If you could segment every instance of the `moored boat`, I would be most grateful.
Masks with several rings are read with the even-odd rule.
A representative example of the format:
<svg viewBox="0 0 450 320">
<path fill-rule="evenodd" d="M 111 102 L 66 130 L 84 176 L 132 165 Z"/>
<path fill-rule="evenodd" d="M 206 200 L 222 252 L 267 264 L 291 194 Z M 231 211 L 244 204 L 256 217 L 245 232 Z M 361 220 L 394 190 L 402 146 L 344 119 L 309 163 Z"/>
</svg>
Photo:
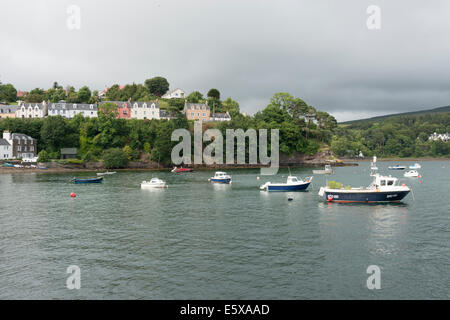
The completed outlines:
<svg viewBox="0 0 450 320">
<path fill-rule="evenodd" d="M 96 183 L 102 183 L 103 179 L 103 177 L 98 177 L 94 178 L 83 178 L 85 179 L 79 178 L 74 178 L 73 180 L 75 184 L 79 184 Z"/>
<path fill-rule="evenodd" d="M 415 165 L 411 165 L 410 164 L 409 169 L 420 169 L 421 167 L 422 166 L 418 163 L 413 164 Z"/>
<path fill-rule="evenodd" d="M 193 170 L 194 169 L 188 168 L 184 168 L 182 167 L 178 168 L 175 166 L 171 171 L 171 172 L 176 173 L 188 172 L 192 172 Z"/>
<path fill-rule="evenodd" d="M 404 173 L 404 177 L 420 177 L 420 175 L 418 171 L 416 170 L 409 170 Z"/>
<path fill-rule="evenodd" d="M 153 178 L 149 181 L 142 181 L 141 185 L 141 189 L 146 189 L 163 188 L 167 188 L 166 182 L 160 179 L 156 178 Z"/>
<path fill-rule="evenodd" d="M 231 176 L 226 174 L 226 172 L 222 172 L 218 171 L 220 172 L 215 172 L 215 173 L 214 177 L 212 177 L 208 180 L 214 183 L 231 184 Z"/>
<path fill-rule="evenodd" d="M 332 170 L 331 165 L 325 165 L 325 166 L 323 170 L 313 170 L 313 174 L 333 174 L 333 168 Z"/>
<path fill-rule="evenodd" d="M 297 191 L 306 190 L 310 184 L 312 179 L 312 177 L 307 178 L 304 180 L 296 178 L 298 177 L 292 176 L 288 176 L 287 179 L 286 183 L 274 183 L 268 182 L 263 185 L 261 185 L 259 189 L 271 192 L 278 191 Z"/>
<path fill-rule="evenodd" d="M 116 172 L 112 172 L 106 171 L 108 172 L 97 173 L 97 176 L 102 176 L 116 174 Z"/>
<path fill-rule="evenodd" d="M 391 170 L 405 170 L 406 168 L 406 166 L 396 165 L 392 166 L 389 166 L 388 169 Z"/>
<path fill-rule="evenodd" d="M 382 176 L 375 173 L 373 182 L 367 188 L 353 188 L 349 187 L 343 188 L 342 185 L 334 186 L 321 187 L 319 191 L 319 195 L 324 197 L 328 202 L 340 202 L 344 203 L 357 202 L 367 203 L 388 202 L 397 202 L 403 199 L 411 190 L 407 185 L 398 185 L 398 179 L 391 176 Z"/>
</svg>

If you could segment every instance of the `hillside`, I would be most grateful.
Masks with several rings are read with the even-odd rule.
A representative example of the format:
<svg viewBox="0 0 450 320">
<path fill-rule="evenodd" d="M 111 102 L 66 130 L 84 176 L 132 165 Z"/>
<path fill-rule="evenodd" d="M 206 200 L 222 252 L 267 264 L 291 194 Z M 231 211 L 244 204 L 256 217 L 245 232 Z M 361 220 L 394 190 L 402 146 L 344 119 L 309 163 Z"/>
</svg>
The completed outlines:
<svg viewBox="0 0 450 320">
<path fill-rule="evenodd" d="M 401 113 L 384 115 L 383 116 L 379 116 L 363 119 L 353 120 L 349 121 L 341 122 L 338 124 L 348 125 L 363 122 L 373 122 L 384 121 L 389 118 L 399 117 L 404 116 L 412 116 L 430 114 L 441 113 L 445 113 L 450 112 L 450 106 L 443 106 L 445 107 L 441 107 L 430 109 L 417 111 Z"/>
</svg>

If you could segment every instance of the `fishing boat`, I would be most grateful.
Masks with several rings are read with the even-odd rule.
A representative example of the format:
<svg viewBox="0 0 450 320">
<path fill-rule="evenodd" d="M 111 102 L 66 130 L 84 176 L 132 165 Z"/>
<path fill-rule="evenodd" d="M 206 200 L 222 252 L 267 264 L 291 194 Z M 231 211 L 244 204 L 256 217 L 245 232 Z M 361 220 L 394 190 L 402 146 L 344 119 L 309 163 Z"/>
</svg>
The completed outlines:
<svg viewBox="0 0 450 320">
<path fill-rule="evenodd" d="M 87 178 L 83 179 L 79 178 L 73 178 L 74 183 L 77 184 L 97 183 L 102 183 L 103 179 L 103 177 L 97 177 L 95 178 Z"/>
<path fill-rule="evenodd" d="M 331 165 L 325 165 L 325 166 L 323 170 L 313 170 L 313 174 L 333 174 L 333 168 L 332 170 Z"/>
<path fill-rule="evenodd" d="M 343 188 L 341 184 L 337 183 L 333 186 L 321 187 L 318 194 L 323 197 L 329 202 L 334 202 L 349 203 L 353 202 L 366 203 L 391 202 L 397 202 L 403 199 L 411 190 L 406 184 L 398 185 L 398 179 L 391 176 L 383 176 L 379 174 L 376 174 L 372 183 L 368 187 L 352 188 L 349 186 Z"/>
<path fill-rule="evenodd" d="M 112 172 L 106 171 L 108 172 L 97 173 L 97 176 L 102 176 L 116 174 L 116 172 Z"/>
<path fill-rule="evenodd" d="M 404 173 L 404 177 L 420 177 L 420 175 L 418 171 L 416 170 L 409 170 Z"/>
<path fill-rule="evenodd" d="M 153 178 L 149 181 L 142 181 L 141 185 L 141 189 L 146 189 L 163 188 L 167 188 L 166 182 L 160 179 L 156 178 Z"/>
<path fill-rule="evenodd" d="M 179 167 L 181 168 L 177 168 L 176 165 L 171 171 L 171 172 L 176 173 L 188 172 L 192 172 L 193 170 L 194 169 Z"/>
<path fill-rule="evenodd" d="M 411 165 L 410 164 L 409 169 L 420 169 L 421 167 L 422 166 L 418 163 L 413 164 L 415 165 Z"/>
<path fill-rule="evenodd" d="M 395 165 L 393 166 L 389 166 L 388 169 L 391 170 L 405 170 L 406 168 L 406 166 Z"/>
<path fill-rule="evenodd" d="M 292 176 L 288 176 L 287 179 L 286 183 L 275 183 L 267 182 L 263 185 L 260 186 L 260 189 L 266 191 L 272 192 L 277 191 L 295 191 L 306 190 L 310 184 L 312 179 L 312 177 L 307 178 L 304 180 L 296 178 L 298 177 Z"/>
<path fill-rule="evenodd" d="M 231 176 L 226 174 L 226 172 L 215 172 L 215 173 L 214 177 L 212 177 L 208 180 L 214 183 L 231 184 Z"/>
</svg>

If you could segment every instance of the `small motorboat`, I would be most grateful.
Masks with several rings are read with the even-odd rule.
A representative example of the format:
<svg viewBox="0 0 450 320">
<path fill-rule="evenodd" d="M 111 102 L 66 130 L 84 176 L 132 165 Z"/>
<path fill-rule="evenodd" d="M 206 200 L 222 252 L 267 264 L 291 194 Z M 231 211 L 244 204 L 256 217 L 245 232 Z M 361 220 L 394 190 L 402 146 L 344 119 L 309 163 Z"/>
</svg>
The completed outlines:
<svg viewBox="0 0 450 320">
<path fill-rule="evenodd" d="M 103 177 L 97 177 L 95 178 L 87 178 L 83 179 L 79 178 L 73 178 L 74 183 L 77 184 L 97 183 L 102 183 L 103 179 Z"/>
<path fill-rule="evenodd" d="M 142 181 L 141 185 L 141 189 L 146 189 L 163 188 L 167 188 L 166 182 L 160 179 L 156 178 L 153 178 L 149 181 Z"/>
<path fill-rule="evenodd" d="M 7 163 L 7 162 L 3 164 L 5 167 L 14 167 L 14 165 L 10 163 Z"/>
<path fill-rule="evenodd" d="M 116 174 L 116 172 L 112 172 L 106 171 L 108 172 L 97 173 L 97 176 L 102 176 Z"/>
<path fill-rule="evenodd" d="M 406 184 L 398 185 L 398 179 L 391 176 L 381 176 L 380 174 L 376 174 L 372 183 L 368 187 L 352 188 L 348 186 L 344 188 L 342 184 L 335 182 L 329 182 L 329 185 L 325 187 L 321 187 L 318 194 L 323 197 L 329 202 L 351 203 L 354 202 L 367 203 L 390 202 L 397 202 L 402 200 L 411 190 Z"/>
<path fill-rule="evenodd" d="M 391 170 L 405 170 L 406 168 L 406 166 L 395 165 L 393 166 L 389 166 L 388 169 Z"/>
<path fill-rule="evenodd" d="M 420 175 L 417 170 L 409 170 L 404 173 L 404 177 L 420 177 Z"/>
<path fill-rule="evenodd" d="M 312 178 L 313 177 L 306 178 L 304 182 L 301 178 L 300 181 L 297 177 L 293 176 L 288 176 L 287 179 L 286 183 L 274 183 L 268 182 L 263 185 L 261 185 L 259 189 L 271 192 L 278 191 L 298 191 L 307 189 L 311 182 Z"/>
<path fill-rule="evenodd" d="M 226 174 L 226 172 L 215 172 L 215 173 L 214 177 L 212 177 L 208 180 L 214 183 L 230 184 L 232 183 L 231 178 L 231 176 Z"/>
<path fill-rule="evenodd" d="M 332 170 L 331 165 L 325 165 L 325 166 L 323 170 L 313 170 L 313 174 L 333 174 L 333 168 Z"/>
<path fill-rule="evenodd" d="M 421 169 L 421 165 L 418 163 L 413 164 L 415 165 L 411 165 L 410 164 L 409 169 Z"/>
<path fill-rule="evenodd" d="M 188 172 L 192 172 L 193 170 L 194 169 L 188 168 L 184 168 L 182 167 L 178 168 L 175 166 L 171 171 L 171 172 L 176 173 Z"/>
</svg>

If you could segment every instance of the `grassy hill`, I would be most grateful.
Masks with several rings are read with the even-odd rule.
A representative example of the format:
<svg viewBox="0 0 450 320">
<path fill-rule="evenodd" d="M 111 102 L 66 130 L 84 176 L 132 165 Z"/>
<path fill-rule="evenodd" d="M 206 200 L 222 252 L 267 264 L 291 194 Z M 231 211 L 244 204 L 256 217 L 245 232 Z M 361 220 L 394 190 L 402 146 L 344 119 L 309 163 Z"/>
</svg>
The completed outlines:
<svg viewBox="0 0 450 320">
<path fill-rule="evenodd" d="M 406 116 L 412 116 L 429 114 L 442 113 L 446 113 L 450 112 L 450 106 L 443 106 L 445 107 L 440 107 L 432 109 L 423 110 L 410 112 L 400 113 L 394 114 L 390 114 L 382 116 L 379 116 L 363 119 L 354 120 L 338 123 L 344 125 L 349 125 L 358 123 L 363 122 L 377 122 L 386 120 L 389 118 L 399 117 Z"/>
</svg>

